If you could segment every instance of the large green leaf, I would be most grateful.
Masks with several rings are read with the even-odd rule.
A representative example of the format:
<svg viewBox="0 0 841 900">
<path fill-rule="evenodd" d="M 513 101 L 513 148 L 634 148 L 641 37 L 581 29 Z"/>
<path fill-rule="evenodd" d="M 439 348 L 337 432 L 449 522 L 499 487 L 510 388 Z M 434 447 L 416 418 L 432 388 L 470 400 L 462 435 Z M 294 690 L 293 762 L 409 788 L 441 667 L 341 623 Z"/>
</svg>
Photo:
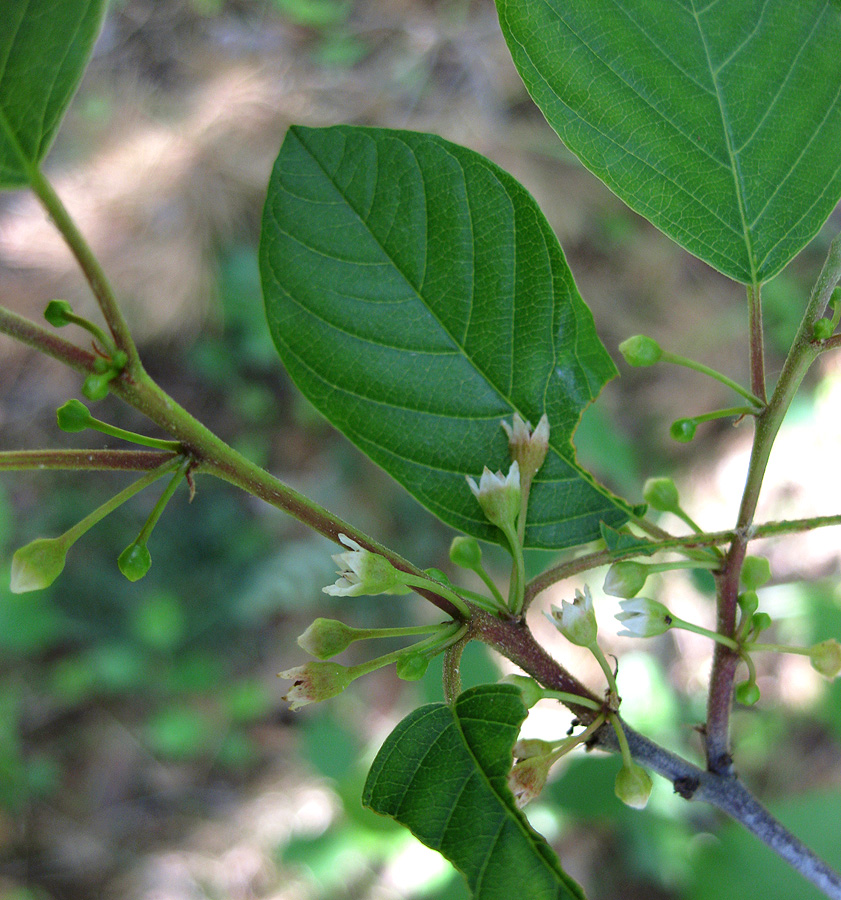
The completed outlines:
<svg viewBox="0 0 841 900">
<path fill-rule="evenodd" d="M 423 706 L 406 717 L 385 741 L 372 766 L 363 792 L 363 803 L 376 812 L 393 817 L 412 831 L 424 844 L 440 852 L 463 873 L 476 900 L 582 900 L 581 888 L 564 873 L 555 854 L 519 811 L 506 782 L 512 763 L 512 748 L 526 714 L 519 690 L 511 685 L 482 685 L 463 692 L 452 707 L 439 703 Z"/>
<path fill-rule="evenodd" d="M 106 0 L 4 0 L 0 20 L 0 188 L 22 187 L 28 185 L 27 168 L 41 162 L 49 149 L 64 114 L 81 79 L 101 24 Z"/>
<path fill-rule="evenodd" d="M 284 141 L 269 184 L 260 249 L 261 275 L 270 329 L 282 360 L 299 388 L 329 420 L 440 518 L 471 535 L 496 540 L 464 478 L 479 475 L 485 465 L 507 471 L 510 460 L 501 421 L 516 411 L 535 424 L 545 411 L 551 426 L 551 450 L 532 490 L 526 544 L 553 549 L 598 539 L 600 521 L 616 524 L 626 517 L 625 508 L 576 464 L 571 438 L 582 411 L 616 370 L 595 332 L 591 314 L 578 293 L 557 240 L 530 195 L 514 179 L 480 155 L 432 135 L 340 126 L 326 129 L 292 128 Z"/>
<path fill-rule="evenodd" d="M 841 11 L 837 0 L 497 0 L 500 22 L 515 64 L 534 100 L 567 146 L 632 208 L 694 254 L 733 278 L 746 283 L 765 281 L 781 270 L 820 228 L 841 195 Z"/>
</svg>

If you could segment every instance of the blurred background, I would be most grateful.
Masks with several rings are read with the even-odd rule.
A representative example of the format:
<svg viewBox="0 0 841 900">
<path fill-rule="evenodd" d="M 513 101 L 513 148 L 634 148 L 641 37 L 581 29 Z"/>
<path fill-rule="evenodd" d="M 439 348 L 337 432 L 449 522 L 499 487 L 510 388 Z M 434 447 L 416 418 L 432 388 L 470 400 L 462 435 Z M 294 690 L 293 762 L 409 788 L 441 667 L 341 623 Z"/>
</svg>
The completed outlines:
<svg viewBox="0 0 841 900">
<path fill-rule="evenodd" d="M 677 248 L 621 204 L 564 149 L 531 103 L 507 56 L 491 0 L 113 0 L 94 58 L 48 162 L 48 173 L 113 280 L 152 374 L 175 398 L 250 458 L 422 566 L 450 570 L 446 551 L 453 535 L 346 442 L 300 397 L 283 372 L 264 325 L 256 259 L 263 192 L 287 125 L 345 122 L 432 131 L 480 151 L 510 171 L 535 195 L 558 235 L 603 340 L 623 372 L 585 416 L 576 439 L 580 459 L 614 490 L 638 503 L 644 478 L 668 473 L 677 479 L 685 505 L 705 529 L 728 528 L 735 519 L 747 461 L 751 427 L 722 422 L 701 427 L 693 444 L 676 444 L 667 437 L 671 419 L 731 404 L 724 388 L 679 369 L 627 370 L 614 348 L 636 332 L 747 380 L 745 291 Z M 440 668 L 415 685 L 398 681 L 390 668 L 356 683 L 338 700 L 290 714 L 276 673 L 306 660 L 294 640 L 317 615 L 361 626 L 436 621 L 420 599 L 384 597 L 336 601 L 320 591 L 335 578 L 331 544 L 228 486 L 201 479 L 193 503 L 179 491 L 149 541 L 154 565 L 146 579 L 131 585 L 117 571 L 116 556 L 136 535 L 157 497 L 143 494 L 74 546 L 61 579 L 48 591 L 14 597 L 7 588 L 13 549 L 36 537 L 57 535 L 125 485 L 120 475 L 9 473 L 0 478 L 0 898 L 168 900 L 398 900 L 467 898 L 459 875 L 397 826 L 362 809 L 359 800 L 367 768 L 387 732 L 417 704 L 441 699 Z M 756 842 L 706 808 L 685 803 L 660 781 L 646 811 L 627 810 L 613 796 L 616 759 L 573 754 L 528 813 L 593 899 L 717 900 L 819 896 Z M 758 658 L 761 703 L 735 712 L 734 739 L 739 772 L 797 833 L 841 865 L 841 685 L 823 683 L 802 657 Z M 631 725 L 698 761 L 710 648 L 707 641 L 679 631 L 645 642 L 615 638 L 615 602 L 599 593 L 603 572 L 591 577 L 606 649 L 617 654 L 624 713 Z M 774 451 L 759 520 L 836 513 L 841 509 L 836 465 L 841 427 L 841 370 L 832 356 L 817 364 Z M 24 193 L 0 196 L 0 295 L 4 304 L 37 320 L 55 296 L 96 317 L 85 285 L 40 209 Z M 760 603 L 775 618 L 773 640 L 806 644 L 841 633 L 836 529 L 756 547 L 770 556 L 774 578 Z M 0 342 L 0 449 L 101 445 L 93 434 L 64 435 L 55 427 L 55 408 L 80 391 L 78 376 L 2 338 Z M 840 215 L 765 292 L 769 378 L 775 378 Z M 712 626 L 711 584 L 701 579 L 664 577 L 648 584 L 682 616 Z M 551 650 L 595 687 L 602 683 L 597 667 L 544 624 L 536 607 L 532 624 Z M 511 668 L 478 646 L 470 646 L 463 667 L 465 686 L 495 680 Z M 527 736 L 561 737 L 570 717 L 542 703 L 525 723 Z M 95 407 L 98 418 L 146 432 L 140 416 L 109 398 Z M 485 558 L 502 583 L 507 577 L 503 553 L 487 548 Z M 572 582 L 548 591 L 535 607 L 572 596 Z M 534 573 L 554 561 L 548 553 L 529 559 Z"/>
</svg>

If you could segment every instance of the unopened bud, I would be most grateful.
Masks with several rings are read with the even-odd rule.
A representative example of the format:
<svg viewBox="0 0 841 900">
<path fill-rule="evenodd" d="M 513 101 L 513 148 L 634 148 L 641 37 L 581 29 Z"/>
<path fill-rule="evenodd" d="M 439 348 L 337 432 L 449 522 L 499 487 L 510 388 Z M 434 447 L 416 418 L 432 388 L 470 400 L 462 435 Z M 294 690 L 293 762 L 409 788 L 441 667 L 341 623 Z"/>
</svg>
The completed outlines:
<svg viewBox="0 0 841 900">
<path fill-rule="evenodd" d="M 357 630 L 340 621 L 323 618 L 317 618 L 297 639 L 298 645 L 310 655 L 323 660 L 329 659 L 345 650 L 356 638 Z"/>
<path fill-rule="evenodd" d="M 528 676 L 513 673 L 505 676 L 499 682 L 503 684 L 512 684 L 520 690 L 522 702 L 528 708 L 532 707 L 540 700 L 544 698 L 543 690 L 537 682 Z"/>
<path fill-rule="evenodd" d="M 735 689 L 734 695 L 737 702 L 745 706 L 752 706 L 756 704 L 760 698 L 760 691 L 755 681 L 748 681 L 738 684 Z"/>
<path fill-rule="evenodd" d="M 673 512 L 680 509 L 678 490 L 673 480 L 667 477 L 649 478 L 645 483 L 643 489 L 643 498 L 653 509 L 663 512 Z"/>
<path fill-rule="evenodd" d="M 469 570 L 476 570 L 481 566 L 482 552 L 481 548 L 478 542 L 475 538 L 464 536 L 456 536 L 452 541 L 449 552 L 450 560 L 456 565 Z"/>
<path fill-rule="evenodd" d="M 79 401 L 75 399 L 71 399 L 57 409 L 57 426 L 62 430 L 69 433 L 79 432 L 85 430 L 89 427 L 92 416 L 87 407 Z"/>
<path fill-rule="evenodd" d="M 44 317 L 48 323 L 56 327 L 62 327 L 70 323 L 68 316 L 73 315 L 71 304 L 65 300 L 53 300 L 48 303 L 44 313 Z"/>
<path fill-rule="evenodd" d="M 62 538 L 51 539 L 36 539 L 15 552 L 12 559 L 10 588 L 13 593 L 22 593 L 44 589 L 54 582 L 64 568 L 68 547 Z"/>
<path fill-rule="evenodd" d="M 94 373 L 87 376 L 83 383 L 81 390 L 84 395 L 93 402 L 101 400 L 108 394 L 110 381 L 114 378 L 116 373 L 111 370 L 101 374 Z"/>
<path fill-rule="evenodd" d="M 134 582 L 139 580 L 145 576 L 151 567 L 151 556 L 145 544 L 134 543 L 125 548 L 118 558 L 118 566 L 122 574 L 130 581 Z"/>
<path fill-rule="evenodd" d="M 755 590 L 768 582 L 771 577 L 771 573 L 769 561 L 765 557 L 751 556 L 746 556 L 743 563 L 740 578 L 743 585 L 749 590 Z"/>
<path fill-rule="evenodd" d="M 811 647 L 809 655 L 812 667 L 826 678 L 831 680 L 837 677 L 841 671 L 841 645 L 836 639 L 828 639 Z"/>
<path fill-rule="evenodd" d="M 399 657 L 395 667 L 398 678 L 405 681 L 416 681 L 421 679 L 425 674 L 428 668 L 430 661 L 428 657 L 419 652 L 408 652 Z"/>
<path fill-rule="evenodd" d="M 635 335 L 619 344 L 618 348 L 628 365 L 636 367 L 646 367 L 656 364 L 662 356 L 662 349 L 654 339 L 643 335 Z"/>
<path fill-rule="evenodd" d="M 293 685 L 282 698 L 289 702 L 291 710 L 296 710 L 308 704 L 332 698 L 342 692 L 353 680 L 354 676 L 350 669 L 332 662 L 310 662 L 279 673 L 279 677 L 292 680 Z"/>
<path fill-rule="evenodd" d="M 645 770 L 632 762 L 630 765 L 623 765 L 616 777 L 615 784 L 615 794 L 622 802 L 631 807 L 640 809 L 646 806 L 653 786 L 651 778 Z"/>
<path fill-rule="evenodd" d="M 697 422 L 691 418 L 683 418 L 673 422 L 670 427 L 670 434 L 673 439 L 679 442 L 688 443 L 694 438 L 697 427 Z"/>
<path fill-rule="evenodd" d="M 609 569 L 604 582 L 603 589 L 609 595 L 621 598 L 629 599 L 637 595 L 646 582 L 648 575 L 648 566 L 631 561 L 623 561 L 613 564 Z"/>
</svg>

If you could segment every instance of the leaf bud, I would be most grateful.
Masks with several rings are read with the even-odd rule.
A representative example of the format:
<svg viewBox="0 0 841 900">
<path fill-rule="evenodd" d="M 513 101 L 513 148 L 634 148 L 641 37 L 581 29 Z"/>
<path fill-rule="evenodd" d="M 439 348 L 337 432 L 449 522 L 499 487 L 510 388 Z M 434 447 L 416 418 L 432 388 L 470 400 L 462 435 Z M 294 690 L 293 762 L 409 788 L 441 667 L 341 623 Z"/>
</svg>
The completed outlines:
<svg viewBox="0 0 841 900">
<path fill-rule="evenodd" d="M 604 592 L 615 597 L 629 599 L 637 595 L 646 582 L 648 575 L 648 567 L 643 564 L 631 561 L 621 561 L 612 565 L 608 571 L 603 586 Z"/>
<path fill-rule="evenodd" d="M 151 556 L 145 544 L 134 542 L 123 550 L 118 559 L 118 566 L 121 572 L 129 581 L 134 582 L 139 580 L 145 576 L 151 566 Z"/>
<path fill-rule="evenodd" d="M 768 582 L 771 577 L 771 573 L 769 561 L 765 557 L 751 556 L 746 556 L 743 563 L 740 578 L 743 585 L 749 590 L 755 590 Z"/>
<path fill-rule="evenodd" d="M 527 709 L 533 707 L 544 695 L 543 690 L 535 680 L 527 676 L 512 673 L 503 677 L 499 682 L 503 684 L 510 684 L 516 687 L 520 690 L 522 702 Z"/>
<path fill-rule="evenodd" d="M 456 536 L 452 541 L 449 552 L 450 560 L 456 565 L 469 570 L 476 570 L 481 566 L 482 552 L 481 548 L 477 540 L 473 537 L 461 536 Z"/>
<path fill-rule="evenodd" d="M 12 557 L 10 589 L 14 593 L 22 593 L 44 589 L 54 582 L 64 568 L 68 546 L 63 538 L 42 538 L 33 541 L 16 551 Z"/>
<path fill-rule="evenodd" d="M 421 679 L 425 674 L 429 665 L 430 660 L 427 656 L 420 652 L 408 652 L 399 657 L 395 667 L 398 678 L 405 681 L 416 681 Z"/>
<path fill-rule="evenodd" d="M 635 335 L 620 343 L 618 347 L 628 365 L 636 367 L 647 367 L 655 364 L 662 358 L 662 349 L 654 339 L 643 335 Z"/>
<path fill-rule="evenodd" d="M 57 409 L 57 423 L 59 428 L 64 431 L 69 433 L 80 432 L 88 428 L 92 417 L 91 413 L 85 405 L 76 399 L 71 399 Z"/>
<path fill-rule="evenodd" d="M 670 434 L 673 439 L 679 442 L 688 443 L 694 438 L 697 427 L 697 422 L 691 418 L 682 418 L 674 421 L 670 427 Z"/>
<path fill-rule="evenodd" d="M 734 692 L 734 695 L 737 702 L 745 706 L 752 706 L 756 704 L 760 698 L 760 691 L 755 681 L 746 681 L 737 685 Z"/>
<path fill-rule="evenodd" d="M 631 807 L 641 809 L 646 806 L 653 786 L 651 778 L 643 768 L 632 763 L 622 767 L 616 776 L 615 785 L 615 794 L 622 802 Z"/>
<path fill-rule="evenodd" d="M 649 478 L 645 483 L 643 489 L 643 498 L 654 509 L 663 512 L 674 512 L 680 509 L 678 490 L 673 480 L 667 477 Z"/>
<path fill-rule="evenodd" d="M 48 323 L 56 327 L 62 327 L 70 323 L 71 319 L 67 317 L 74 315 L 69 301 L 55 299 L 48 303 L 44 313 L 44 317 Z"/>
<path fill-rule="evenodd" d="M 317 618 L 297 639 L 298 645 L 310 655 L 323 660 L 329 659 L 342 652 L 352 643 L 356 640 L 357 630 L 340 621 L 323 618 Z"/>
<path fill-rule="evenodd" d="M 841 671 L 841 645 L 836 639 L 829 639 L 811 646 L 809 656 L 812 667 L 827 679 L 831 680 L 837 677 Z"/>
</svg>

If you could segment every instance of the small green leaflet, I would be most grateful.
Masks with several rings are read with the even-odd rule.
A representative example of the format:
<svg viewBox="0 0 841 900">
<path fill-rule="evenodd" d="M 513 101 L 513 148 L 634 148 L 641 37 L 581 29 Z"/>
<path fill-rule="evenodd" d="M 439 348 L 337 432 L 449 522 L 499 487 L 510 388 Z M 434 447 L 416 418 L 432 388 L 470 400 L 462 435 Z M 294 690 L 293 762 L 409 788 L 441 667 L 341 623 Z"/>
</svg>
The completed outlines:
<svg viewBox="0 0 841 900">
<path fill-rule="evenodd" d="M 28 168 L 39 164 L 47 154 L 66 110 L 79 84 L 100 28 L 106 4 L 103 0 L 4 0 L 0 25 L 0 188 L 17 188 L 29 185 Z"/>
<path fill-rule="evenodd" d="M 496 0 L 501 26 L 517 69 L 536 103 L 565 144 L 628 205 L 692 253 L 735 280 L 750 284 L 769 280 L 783 268 L 817 232 L 841 197 L 841 9 L 837 0 L 525 0 Z"/>
<path fill-rule="evenodd" d="M 511 685 L 482 685 L 463 692 L 452 707 L 442 703 L 423 706 L 405 718 L 383 744 L 368 775 L 363 795 L 364 805 L 381 814 L 392 817 L 411 830 L 417 838 L 449 859 L 464 875 L 475 900 L 584 900 L 580 887 L 563 871 L 555 854 L 517 808 L 506 781 L 512 764 L 512 749 L 527 712 L 518 689 Z"/>
<path fill-rule="evenodd" d="M 555 236 L 531 196 L 512 177 L 479 154 L 432 135 L 346 126 L 318 129 L 291 127 L 274 166 L 265 206 L 260 251 L 261 276 L 269 327 L 281 358 L 297 386 L 332 423 L 442 520 L 475 537 L 499 541 L 467 486 L 465 475 L 478 478 L 484 466 L 507 473 L 511 460 L 501 422 L 517 412 L 535 425 L 545 411 L 551 426 L 550 453 L 531 490 L 526 546 L 553 549 L 578 545 L 598 538 L 600 520 L 616 526 L 627 520 L 627 507 L 578 466 L 571 439 L 582 412 L 617 371 L 595 332 L 592 316 L 579 294 Z"/>
</svg>

